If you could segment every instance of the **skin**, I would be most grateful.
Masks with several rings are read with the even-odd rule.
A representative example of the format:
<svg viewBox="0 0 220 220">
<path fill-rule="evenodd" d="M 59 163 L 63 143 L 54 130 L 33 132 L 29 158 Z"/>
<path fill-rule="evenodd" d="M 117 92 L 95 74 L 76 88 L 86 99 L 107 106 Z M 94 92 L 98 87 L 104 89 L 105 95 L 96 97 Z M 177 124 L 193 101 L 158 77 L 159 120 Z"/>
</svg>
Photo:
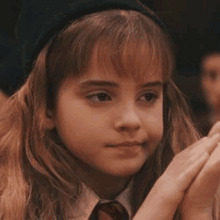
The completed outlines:
<svg viewBox="0 0 220 220">
<path fill-rule="evenodd" d="M 158 145 L 161 140 L 163 133 L 163 88 L 162 75 L 160 71 L 155 69 L 156 64 L 148 69 L 148 74 L 146 77 L 136 81 L 128 77 L 120 78 L 114 72 L 104 73 L 98 66 L 94 57 L 88 72 L 81 77 L 76 79 L 71 78 L 63 82 L 59 90 L 57 98 L 56 106 L 52 114 L 52 123 L 55 126 L 62 141 L 74 154 L 78 161 L 83 181 L 95 191 L 101 198 L 112 199 L 123 190 L 130 179 L 135 173 L 139 171 L 149 156 Z M 117 147 L 117 145 L 127 141 L 137 141 L 141 144 L 130 146 Z M 105 84 L 106 81 L 112 84 Z"/>
<path fill-rule="evenodd" d="M 177 210 L 178 206 L 181 214 L 181 220 L 193 220 L 198 219 L 209 220 L 213 220 L 212 215 L 212 205 L 218 187 L 218 183 L 220 180 L 220 161 L 219 157 L 220 149 L 219 141 L 220 141 L 219 134 L 214 132 L 220 131 L 220 122 L 212 129 L 212 133 L 216 135 L 205 137 L 190 146 L 175 156 L 161 177 L 157 181 L 133 219 L 134 220 L 172 220 L 176 210 Z"/>
<path fill-rule="evenodd" d="M 112 199 L 123 190 L 130 179 L 140 169 L 161 140 L 163 132 L 163 90 L 161 85 L 162 77 L 159 71 L 154 69 L 155 65 L 148 69 L 146 77 L 136 81 L 130 78 L 120 78 L 112 72 L 103 74 L 94 58 L 88 72 L 81 77 L 76 79 L 71 78 L 63 82 L 59 90 L 55 108 L 52 112 L 51 123 L 57 130 L 62 141 L 74 154 L 78 161 L 83 181 L 95 191 L 100 198 Z M 212 220 L 212 204 L 220 179 L 220 160 L 218 156 L 220 152 L 219 135 L 220 125 L 216 125 L 207 137 L 203 138 L 190 146 L 175 156 L 163 174 L 157 181 L 132 220 L 171 220 L 179 206 L 182 220 L 200 219 L 207 220 Z M 115 145 L 130 140 L 135 140 L 146 144 L 129 147 L 119 148 Z M 114 82 L 114 86 L 108 85 L 102 81 Z M 157 94 L 155 100 L 151 94 Z M 153 86 L 148 83 L 155 82 Z M 145 84 L 149 85 L 141 88 Z"/>
<path fill-rule="evenodd" d="M 210 111 L 212 115 L 215 120 L 213 121 L 217 121 L 220 120 L 220 53 L 215 53 L 217 54 L 212 54 L 205 57 L 201 65 L 202 69 L 201 81 L 201 85 L 205 99 L 210 109 Z"/>
</svg>

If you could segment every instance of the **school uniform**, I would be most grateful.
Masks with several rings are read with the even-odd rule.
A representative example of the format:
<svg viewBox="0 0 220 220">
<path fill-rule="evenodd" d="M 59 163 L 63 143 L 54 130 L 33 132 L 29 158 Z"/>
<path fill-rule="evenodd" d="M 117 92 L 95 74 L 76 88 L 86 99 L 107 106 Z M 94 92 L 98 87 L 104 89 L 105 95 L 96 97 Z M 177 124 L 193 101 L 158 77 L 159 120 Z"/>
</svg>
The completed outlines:
<svg viewBox="0 0 220 220">
<path fill-rule="evenodd" d="M 90 217 L 95 207 L 98 203 L 106 203 L 110 201 L 108 200 L 100 199 L 96 193 L 91 189 L 84 184 L 83 185 L 83 193 L 79 200 L 78 200 L 76 205 L 70 213 L 69 220 L 88 220 Z M 129 220 L 131 220 L 131 204 L 129 203 L 130 199 L 131 198 L 129 198 L 133 183 L 132 179 L 127 186 L 115 199 L 118 202 L 122 205 L 123 205 L 127 212 L 129 216 Z"/>
</svg>

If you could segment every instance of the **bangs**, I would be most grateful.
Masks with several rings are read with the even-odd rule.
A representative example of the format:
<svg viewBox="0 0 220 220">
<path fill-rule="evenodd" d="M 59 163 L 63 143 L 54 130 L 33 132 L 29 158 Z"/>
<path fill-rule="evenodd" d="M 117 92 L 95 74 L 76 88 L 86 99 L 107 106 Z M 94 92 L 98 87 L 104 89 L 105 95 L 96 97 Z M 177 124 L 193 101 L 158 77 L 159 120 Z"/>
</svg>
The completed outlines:
<svg viewBox="0 0 220 220">
<path fill-rule="evenodd" d="M 103 74 L 108 73 L 114 73 L 120 77 L 127 77 L 132 78 L 136 81 L 142 80 L 150 74 L 155 74 L 158 76 L 163 78 L 162 67 L 162 58 L 156 49 L 146 41 L 138 42 L 134 40 L 130 40 L 123 45 L 118 45 L 110 42 L 107 46 L 105 42 L 99 42 L 96 46 L 92 59 L 94 62 L 94 58 L 96 63 L 96 64 L 102 72 Z"/>
<path fill-rule="evenodd" d="M 115 73 L 120 77 L 131 77 L 136 80 L 140 80 L 147 76 L 150 74 L 158 74 L 165 81 L 170 78 L 173 71 L 174 64 L 172 54 L 170 42 L 167 36 L 155 22 L 146 16 L 136 11 L 130 11 L 114 10 L 111 12 L 105 12 L 105 17 L 102 21 L 100 15 L 93 16 L 93 25 L 96 30 L 102 30 L 99 32 L 93 32 L 98 36 L 94 42 L 94 46 L 90 51 L 89 62 L 95 59 L 96 63 L 103 73 Z M 86 72 L 89 71 L 90 63 L 87 63 Z M 109 17 L 106 13 L 112 14 Z M 99 28 L 105 26 L 105 28 Z M 91 38 L 94 39 L 93 35 Z M 86 47 L 89 48 L 88 44 Z"/>
<path fill-rule="evenodd" d="M 87 73 L 91 66 L 91 62 L 95 59 L 97 65 L 104 73 L 115 73 L 121 77 L 131 77 L 136 80 L 141 80 L 150 74 L 160 74 L 164 82 L 170 78 L 173 72 L 174 64 L 174 57 L 170 39 L 168 33 L 147 16 L 139 12 L 132 10 L 116 10 L 111 10 L 103 11 L 87 15 L 70 23 L 51 44 L 47 60 L 47 69 L 48 79 L 51 83 L 49 89 L 55 94 L 60 86 L 61 82 L 69 77 L 77 78 Z"/>
</svg>

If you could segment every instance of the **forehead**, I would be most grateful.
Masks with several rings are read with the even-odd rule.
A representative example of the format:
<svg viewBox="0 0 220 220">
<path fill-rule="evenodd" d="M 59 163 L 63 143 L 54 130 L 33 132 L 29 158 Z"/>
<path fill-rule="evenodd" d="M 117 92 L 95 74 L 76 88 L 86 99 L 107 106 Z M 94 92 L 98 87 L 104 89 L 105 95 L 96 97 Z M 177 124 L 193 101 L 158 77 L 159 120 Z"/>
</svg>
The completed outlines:
<svg viewBox="0 0 220 220">
<path fill-rule="evenodd" d="M 211 55 L 206 58 L 205 59 L 203 62 L 202 67 L 208 70 L 211 69 L 219 69 L 220 71 L 220 54 L 213 54 L 215 55 Z"/>
</svg>

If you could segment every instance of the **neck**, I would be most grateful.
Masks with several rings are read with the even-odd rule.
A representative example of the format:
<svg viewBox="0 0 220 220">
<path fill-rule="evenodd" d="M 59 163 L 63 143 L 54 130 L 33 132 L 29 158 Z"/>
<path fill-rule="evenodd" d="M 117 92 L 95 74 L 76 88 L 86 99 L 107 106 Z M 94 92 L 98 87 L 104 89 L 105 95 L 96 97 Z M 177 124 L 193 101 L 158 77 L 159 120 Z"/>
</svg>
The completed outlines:
<svg viewBox="0 0 220 220">
<path fill-rule="evenodd" d="M 129 182 L 131 178 L 132 177 L 117 177 L 106 174 L 96 170 L 92 168 L 87 165 L 80 162 L 79 161 L 80 165 L 80 179 L 89 187 L 102 199 L 112 200 L 116 198 L 118 194 L 124 190 Z"/>
</svg>

